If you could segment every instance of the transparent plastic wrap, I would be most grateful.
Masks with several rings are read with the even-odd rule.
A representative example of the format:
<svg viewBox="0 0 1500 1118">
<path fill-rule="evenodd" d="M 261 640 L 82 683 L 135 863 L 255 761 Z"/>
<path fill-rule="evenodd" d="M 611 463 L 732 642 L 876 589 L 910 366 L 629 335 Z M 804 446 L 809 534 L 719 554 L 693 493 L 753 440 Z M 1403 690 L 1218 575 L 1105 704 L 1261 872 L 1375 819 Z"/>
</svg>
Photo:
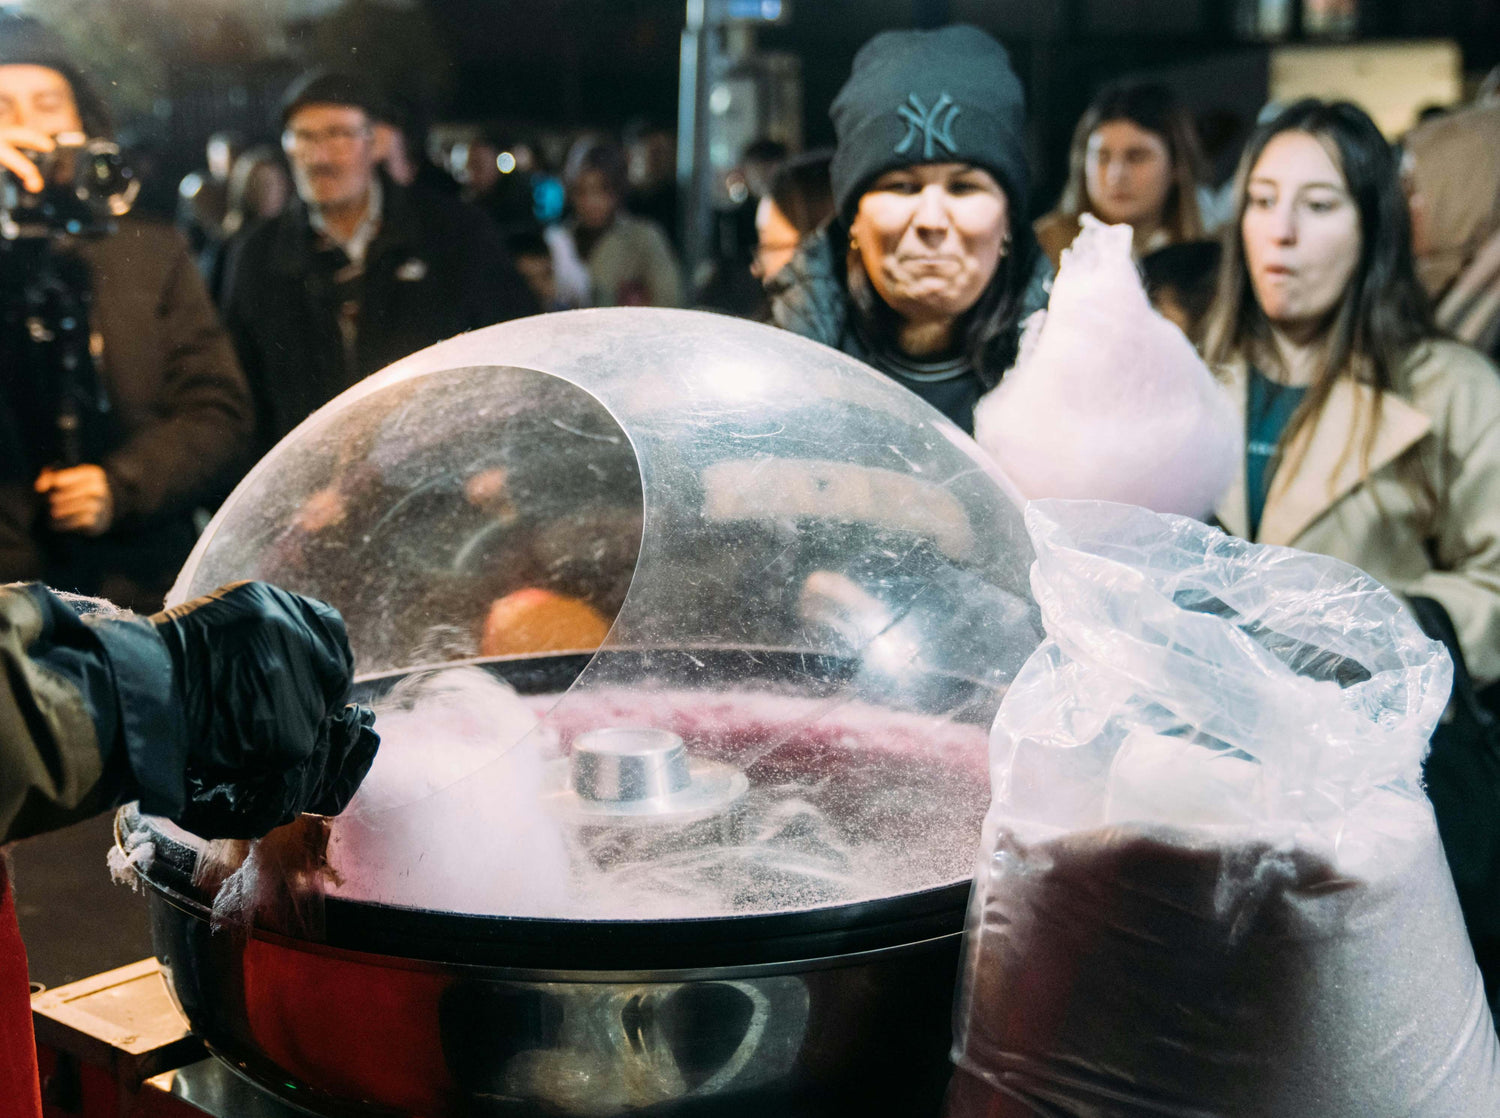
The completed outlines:
<svg viewBox="0 0 1500 1118">
<path fill-rule="evenodd" d="M 1500 1114 L 1500 1052 L 1420 776 L 1421 757 L 1451 688 L 1451 665 L 1441 645 L 1426 638 L 1395 596 L 1360 571 L 1333 559 L 1240 541 L 1195 521 L 1102 502 L 1037 501 L 1025 517 L 1037 554 L 1031 581 L 1048 635 L 1006 694 L 991 733 L 992 795 L 970 914 L 947 1116 L 1191 1115 L 1195 1118 L 1346 1118 L 1397 1115 L 1433 1118 Z"/>
<path fill-rule="evenodd" d="M 259 899 L 287 863 L 292 881 L 356 903 L 445 913 L 555 920 L 653 920 L 783 915 L 945 890 L 965 884 L 988 800 L 984 737 L 1006 686 L 1042 637 L 1027 583 L 1031 556 L 1018 500 L 975 445 L 915 395 L 842 353 L 777 329 L 703 313 L 627 307 L 542 315 L 451 338 L 365 380 L 328 404 L 273 449 L 225 503 L 180 576 L 172 601 L 231 580 L 255 576 L 332 603 L 345 615 L 362 693 L 378 710 L 382 749 L 358 796 L 321 834 L 308 862 L 266 863 L 269 875 L 245 849 L 208 851 L 208 880 L 248 866 L 220 895 L 280 931 L 317 935 L 316 894 L 272 920 Z M 640 789 L 593 772 L 643 773 Z"/>
</svg>

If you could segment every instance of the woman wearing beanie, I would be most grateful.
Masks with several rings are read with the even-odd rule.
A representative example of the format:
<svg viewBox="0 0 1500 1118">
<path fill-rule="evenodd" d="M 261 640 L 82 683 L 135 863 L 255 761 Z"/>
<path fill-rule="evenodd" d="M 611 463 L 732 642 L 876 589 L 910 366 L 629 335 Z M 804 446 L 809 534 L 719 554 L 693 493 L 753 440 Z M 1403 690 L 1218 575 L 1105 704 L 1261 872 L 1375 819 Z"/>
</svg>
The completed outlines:
<svg viewBox="0 0 1500 1118">
<path fill-rule="evenodd" d="M 971 434 L 974 404 L 1014 360 L 1021 320 L 1044 305 L 1051 267 L 1039 251 L 1026 218 L 1028 172 L 1023 148 L 1023 92 L 1002 46 L 975 27 L 959 25 L 932 31 L 885 32 L 865 44 L 831 110 L 838 142 L 830 170 L 837 215 L 823 232 L 807 240 L 791 263 L 767 285 L 776 324 L 862 359 L 918 394 Z"/>
</svg>

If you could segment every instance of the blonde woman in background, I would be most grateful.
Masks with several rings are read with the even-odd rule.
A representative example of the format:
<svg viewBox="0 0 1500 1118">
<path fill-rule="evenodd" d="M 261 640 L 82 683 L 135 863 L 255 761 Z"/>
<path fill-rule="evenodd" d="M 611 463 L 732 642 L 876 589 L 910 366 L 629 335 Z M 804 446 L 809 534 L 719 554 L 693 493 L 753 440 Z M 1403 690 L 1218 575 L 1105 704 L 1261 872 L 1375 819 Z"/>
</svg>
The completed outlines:
<svg viewBox="0 0 1500 1118">
<path fill-rule="evenodd" d="M 1134 230 L 1134 250 L 1137 258 L 1162 247 L 1203 238 L 1204 234 L 1197 193 L 1202 177 L 1202 157 L 1190 118 L 1167 88 L 1157 84 L 1127 84 L 1107 87 L 1094 98 L 1075 128 L 1070 150 L 1068 179 L 1056 209 L 1034 223 L 1038 241 L 1056 269 L 1063 250 L 1071 244 L 1079 231 L 1081 214 L 1088 213 L 1109 224 L 1130 224 Z"/>
</svg>

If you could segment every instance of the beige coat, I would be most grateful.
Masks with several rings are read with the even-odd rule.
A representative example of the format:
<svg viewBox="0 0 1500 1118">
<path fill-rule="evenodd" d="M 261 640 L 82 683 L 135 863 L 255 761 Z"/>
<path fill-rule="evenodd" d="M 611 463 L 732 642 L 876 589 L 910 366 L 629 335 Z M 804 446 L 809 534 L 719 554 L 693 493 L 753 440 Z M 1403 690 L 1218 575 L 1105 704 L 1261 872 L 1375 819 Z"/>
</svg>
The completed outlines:
<svg viewBox="0 0 1500 1118">
<path fill-rule="evenodd" d="M 652 221 L 621 213 L 593 247 L 585 263 L 591 279 L 592 305 L 600 307 L 626 305 L 677 307 L 684 304 L 683 278 L 673 250 L 663 230 Z"/>
<path fill-rule="evenodd" d="M 1364 431 L 1355 432 L 1354 451 L 1346 454 L 1352 427 L 1368 415 L 1369 389 L 1350 380 L 1339 381 L 1316 424 L 1301 433 L 1285 459 L 1293 463 L 1304 445 L 1307 451 L 1294 475 L 1277 471 L 1261 519 L 1257 542 L 1291 546 L 1336 557 L 1359 567 L 1399 593 L 1438 600 L 1452 618 L 1472 674 L 1480 684 L 1500 679 L 1500 372 L 1477 352 L 1453 342 L 1436 341 L 1421 345 L 1404 371 L 1401 394 L 1387 394 L 1364 478 L 1358 451 Z M 1245 537 L 1249 529 L 1243 469 L 1216 511 L 1227 532 Z M 1242 414 L 1246 404 L 1247 374 L 1243 365 L 1226 370 L 1224 377 Z M 1411 484 L 1397 466 L 1413 456 L 1431 483 L 1432 496 Z"/>
<path fill-rule="evenodd" d="M 1445 114 L 1413 130 L 1403 142 L 1406 151 L 1404 169 L 1410 184 L 1414 241 L 1420 248 L 1416 261 L 1419 276 L 1434 303 L 1436 322 L 1445 332 L 1493 355 L 1500 343 L 1500 105 L 1481 105 Z"/>
</svg>

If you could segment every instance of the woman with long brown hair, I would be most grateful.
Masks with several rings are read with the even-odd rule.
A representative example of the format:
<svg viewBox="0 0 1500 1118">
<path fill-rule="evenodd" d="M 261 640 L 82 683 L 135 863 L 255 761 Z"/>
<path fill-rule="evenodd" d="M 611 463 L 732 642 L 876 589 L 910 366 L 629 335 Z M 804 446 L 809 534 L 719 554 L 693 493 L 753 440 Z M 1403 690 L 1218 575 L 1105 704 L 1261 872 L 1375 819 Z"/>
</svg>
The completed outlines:
<svg viewBox="0 0 1500 1118">
<path fill-rule="evenodd" d="M 1037 239 L 1055 267 L 1079 231 L 1081 215 L 1088 213 L 1109 224 L 1129 224 L 1134 228 L 1136 257 L 1169 245 L 1200 239 L 1205 235 L 1196 193 L 1202 178 L 1202 157 L 1190 117 L 1167 87 L 1155 84 L 1115 84 L 1097 94 L 1075 127 L 1070 150 L 1068 179 L 1056 208 L 1035 223 Z"/>
<path fill-rule="evenodd" d="M 1453 614 L 1477 678 L 1500 679 L 1500 502 L 1474 501 L 1479 495 L 1500 497 L 1500 378 L 1481 354 L 1438 337 L 1412 264 L 1409 221 L 1391 150 L 1369 117 L 1353 105 L 1306 100 L 1291 106 L 1259 129 L 1246 147 L 1236 184 L 1235 235 L 1226 239 L 1217 295 L 1206 326 L 1205 357 L 1221 372 L 1246 410 L 1249 441 L 1244 479 L 1224 500 L 1224 522 L 1239 535 L 1337 555 L 1410 594 L 1432 592 Z"/>
<path fill-rule="evenodd" d="M 1362 568 L 1406 598 L 1429 633 L 1444 639 L 1479 687 L 1500 680 L 1500 375 L 1482 354 L 1436 334 L 1412 261 L 1409 217 L 1392 151 L 1370 118 L 1354 105 L 1306 100 L 1285 109 L 1251 136 L 1236 176 L 1234 232 L 1225 240 L 1218 292 L 1207 323 L 1205 357 L 1220 370 L 1246 417 L 1246 465 L 1217 510 L 1226 530 L 1250 539 L 1328 554 Z M 1493 991 L 1500 969 L 1500 771 L 1494 737 L 1477 730 L 1461 743 L 1440 726 L 1425 774 L 1472 937 Z M 1478 702 L 1461 671 L 1454 701 Z"/>
</svg>

